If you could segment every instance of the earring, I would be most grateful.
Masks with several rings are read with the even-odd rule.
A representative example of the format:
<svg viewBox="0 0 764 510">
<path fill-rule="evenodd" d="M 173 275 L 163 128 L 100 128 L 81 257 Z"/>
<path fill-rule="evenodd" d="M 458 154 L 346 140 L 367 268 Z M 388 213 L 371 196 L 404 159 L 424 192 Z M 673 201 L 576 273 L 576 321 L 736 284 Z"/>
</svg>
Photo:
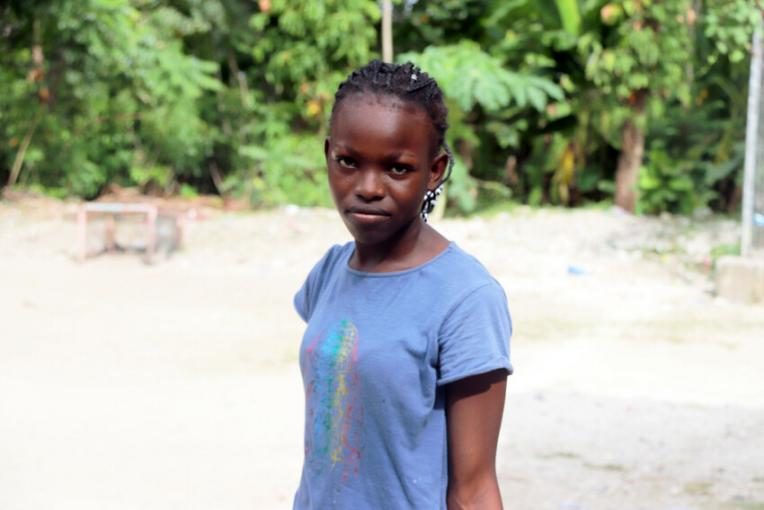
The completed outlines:
<svg viewBox="0 0 764 510">
<path fill-rule="evenodd" d="M 433 190 L 427 190 L 424 197 L 422 207 L 420 214 L 426 224 L 428 220 L 428 215 L 432 212 L 435 206 L 436 201 L 438 197 L 442 192 L 442 186 L 438 186 Z"/>
</svg>

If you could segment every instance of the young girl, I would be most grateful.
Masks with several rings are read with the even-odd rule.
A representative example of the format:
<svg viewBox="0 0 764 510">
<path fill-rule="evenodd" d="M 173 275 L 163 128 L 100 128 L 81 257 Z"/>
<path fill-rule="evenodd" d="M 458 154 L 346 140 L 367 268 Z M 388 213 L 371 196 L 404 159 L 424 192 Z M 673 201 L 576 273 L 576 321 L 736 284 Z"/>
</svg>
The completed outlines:
<svg viewBox="0 0 764 510">
<path fill-rule="evenodd" d="M 293 303 L 307 325 L 299 354 L 306 399 L 304 468 L 293 506 L 296 510 L 435 509 L 500 509 L 501 502 L 495 470 L 495 455 L 504 402 L 506 377 L 512 371 L 508 353 L 511 324 L 503 289 L 476 260 L 425 222 L 454 161 L 445 142 L 447 110 L 437 83 L 412 64 L 395 65 L 375 61 L 352 73 L 337 91 L 325 150 L 330 188 L 339 214 L 355 241 L 332 247 L 311 271 Z"/>
</svg>

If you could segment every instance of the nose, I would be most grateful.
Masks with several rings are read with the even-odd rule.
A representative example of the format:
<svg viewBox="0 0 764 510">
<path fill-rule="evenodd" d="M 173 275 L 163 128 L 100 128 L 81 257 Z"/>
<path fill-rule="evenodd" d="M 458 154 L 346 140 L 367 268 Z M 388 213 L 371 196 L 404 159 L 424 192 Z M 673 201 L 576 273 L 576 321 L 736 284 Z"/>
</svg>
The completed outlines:
<svg viewBox="0 0 764 510">
<path fill-rule="evenodd" d="M 369 202 L 379 200 L 383 198 L 385 194 L 383 180 L 383 176 L 376 169 L 365 169 L 359 173 L 355 191 L 356 196 L 365 202 Z"/>
</svg>

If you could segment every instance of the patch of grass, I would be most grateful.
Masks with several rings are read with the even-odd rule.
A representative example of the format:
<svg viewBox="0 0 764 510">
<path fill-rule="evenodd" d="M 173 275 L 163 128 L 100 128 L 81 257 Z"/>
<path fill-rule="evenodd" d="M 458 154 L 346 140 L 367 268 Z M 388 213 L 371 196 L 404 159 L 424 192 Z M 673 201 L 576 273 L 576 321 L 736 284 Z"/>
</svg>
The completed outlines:
<svg viewBox="0 0 764 510">
<path fill-rule="evenodd" d="M 610 463 L 604 464 L 598 464 L 586 462 L 582 464 L 589 469 L 594 469 L 603 471 L 618 472 L 623 472 L 627 470 L 623 465 Z"/>
<path fill-rule="evenodd" d="M 749 500 L 740 496 L 737 496 L 724 502 L 718 502 L 717 506 L 713 507 L 714 510 L 764 510 L 764 501 L 759 500 L 755 501 Z"/>
<path fill-rule="evenodd" d="M 735 510 L 764 510 L 764 502 L 746 502 L 742 503 L 737 503 L 735 507 L 734 506 Z"/>
<path fill-rule="evenodd" d="M 614 205 L 613 201 L 608 199 L 602 199 L 604 200 L 586 202 L 576 208 L 586 210 L 605 211 L 611 209 Z"/>
<path fill-rule="evenodd" d="M 497 184 L 494 186 L 485 186 L 480 189 L 477 197 L 475 209 L 471 214 L 490 217 L 503 213 L 511 213 L 519 204 L 511 199 L 511 193 L 509 189 Z"/>
<path fill-rule="evenodd" d="M 198 198 L 199 194 L 195 188 L 188 184 L 184 183 L 180 185 L 179 194 L 182 198 L 191 199 Z"/>
<path fill-rule="evenodd" d="M 721 244 L 713 246 L 710 251 L 710 255 L 712 262 L 714 268 L 718 259 L 724 256 L 740 256 L 741 252 L 740 245 L 737 243 L 733 244 Z"/>
<path fill-rule="evenodd" d="M 694 482 L 691 482 L 684 485 L 684 492 L 688 494 L 697 495 L 709 495 L 711 491 L 713 484 L 707 481 L 698 481 Z"/>
<path fill-rule="evenodd" d="M 538 455 L 539 458 L 546 459 L 578 459 L 581 457 L 577 454 L 572 452 L 561 451 L 559 452 L 554 452 L 543 454 Z"/>
</svg>

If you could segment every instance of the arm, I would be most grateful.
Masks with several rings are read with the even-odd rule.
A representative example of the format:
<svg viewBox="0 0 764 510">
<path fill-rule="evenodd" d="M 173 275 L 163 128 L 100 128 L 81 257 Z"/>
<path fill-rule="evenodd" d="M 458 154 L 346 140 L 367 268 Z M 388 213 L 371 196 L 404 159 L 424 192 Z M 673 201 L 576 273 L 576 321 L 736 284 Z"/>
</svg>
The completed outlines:
<svg viewBox="0 0 764 510">
<path fill-rule="evenodd" d="M 470 377 L 450 383 L 446 389 L 446 403 L 449 461 L 449 473 L 447 502 L 448 510 L 498 510 L 503 508 L 495 468 L 495 459 L 499 432 L 504 406 L 507 374 L 505 370 L 496 370 L 488 373 Z"/>
</svg>

